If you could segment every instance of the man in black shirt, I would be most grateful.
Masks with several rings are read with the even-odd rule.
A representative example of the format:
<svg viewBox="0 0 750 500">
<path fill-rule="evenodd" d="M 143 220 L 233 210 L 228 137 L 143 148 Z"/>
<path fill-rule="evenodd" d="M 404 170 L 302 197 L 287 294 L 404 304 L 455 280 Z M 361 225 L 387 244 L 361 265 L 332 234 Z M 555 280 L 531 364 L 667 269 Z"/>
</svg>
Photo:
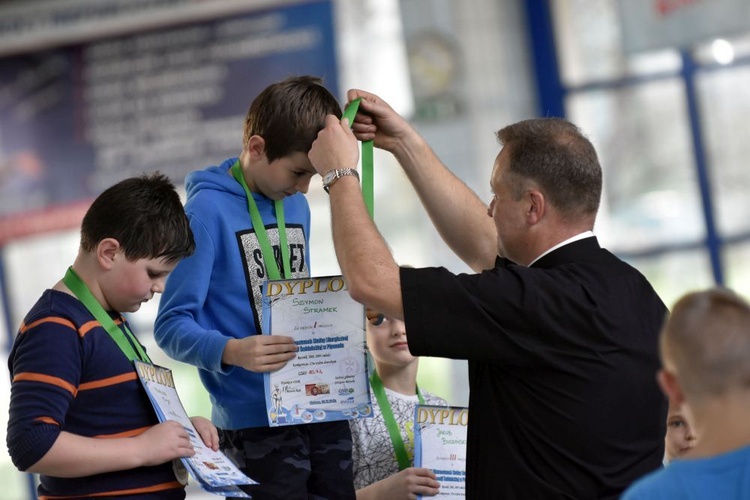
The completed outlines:
<svg viewBox="0 0 750 500">
<path fill-rule="evenodd" d="M 409 349 L 414 355 L 469 359 L 470 406 L 467 471 L 467 498 L 616 498 L 633 480 L 662 465 L 667 405 L 657 386 L 655 375 L 659 367 L 657 338 L 667 310 L 644 276 L 601 247 L 592 232 L 601 194 L 601 169 L 593 146 L 572 123 L 556 118 L 525 120 L 497 132 L 502 149 L 494 164 L 490 184 L 494 196 L 488 207 L 459 179 L 444 166 L 414 129 L 376 95 L 351 89 L 349 99 L 363 98 L 351 132 L 349 125 L 330 116 L 308 156 L 329 188 L 336 254 L 352 298 L 389 316 L 406 319 Z M 396 155 L 443 239 L 477 274 L 455 275 L 442 268 L 400 269 L 367 213 L 358 184 L 346 168 L 355 168 L 359 156 L 354 135 Z"/>
</svg>

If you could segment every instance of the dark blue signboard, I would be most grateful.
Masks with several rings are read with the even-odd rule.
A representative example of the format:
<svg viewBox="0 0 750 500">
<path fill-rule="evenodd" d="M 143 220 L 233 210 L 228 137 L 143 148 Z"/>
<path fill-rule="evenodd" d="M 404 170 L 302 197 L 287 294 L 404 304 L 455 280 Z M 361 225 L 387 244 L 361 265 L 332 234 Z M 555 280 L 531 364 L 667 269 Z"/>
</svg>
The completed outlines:
<svg viewBox="0 0 750 500">
<path fill-rule="evenodd" d="M 187 173 L 240 153 L 242 145 L 242 126 L 249 103 L 266 85 L 291 75 L 311 74 L 321 77 L 332 92 L 338 96 L 332 8 L 330 1 L 313 1 L 232 17 L 124 36 L 0 59 L 0 244 L 14 237 L 53 228 L 75 226 L 91 198 L 113 183 L 136 174 L 159 170 L 180 184 Z"/>
</svg>

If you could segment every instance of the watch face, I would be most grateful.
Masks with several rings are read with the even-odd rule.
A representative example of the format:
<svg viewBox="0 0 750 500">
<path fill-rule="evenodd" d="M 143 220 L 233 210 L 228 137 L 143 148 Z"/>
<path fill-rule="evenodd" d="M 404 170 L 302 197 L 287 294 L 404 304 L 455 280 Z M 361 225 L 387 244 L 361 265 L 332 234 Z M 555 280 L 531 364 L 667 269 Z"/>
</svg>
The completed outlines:
<svg viewBox="0 0 750 500">
<path fill-rule="evenodd" d="M 323 180 L 323 187 L 326 192 L 328 192 L 330 184 L 337 178 L 338 178 L 337 171 L 338 170 L 331 170 L 326 173 L 323 177 L 322 182 Z"/>
</svg>

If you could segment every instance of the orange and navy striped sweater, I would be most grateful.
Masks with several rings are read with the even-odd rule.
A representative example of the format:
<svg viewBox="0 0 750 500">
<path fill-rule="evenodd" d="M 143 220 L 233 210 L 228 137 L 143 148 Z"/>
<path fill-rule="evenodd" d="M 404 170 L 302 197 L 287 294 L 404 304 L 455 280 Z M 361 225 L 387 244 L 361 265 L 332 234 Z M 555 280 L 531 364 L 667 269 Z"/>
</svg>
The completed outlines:
<svg viewBox="0 0 750 500">
<path fill-rule="evenodd" d="M 10 354 L 11 394 L 7 439 L 9 453 L 15 465 L 21 470 L 26 470 L 44 456 L 63 430 L 77 435 L 104 439 L 137 435 L 159 422 L 131 363 L 104 329 L 74 296 L 48 289 L 33 307 L 22 323 Z M 185 497 L 184 488 L 176 481 L 171 462 L 159 466 L 145 467 L 78 478 L 63 478 L 41 475 L 38 491 L 40 499 L 95 497 L 181 499 Z M 120 314 L 111 313 L 118 326 L 126 321 Z"/>
</svg>

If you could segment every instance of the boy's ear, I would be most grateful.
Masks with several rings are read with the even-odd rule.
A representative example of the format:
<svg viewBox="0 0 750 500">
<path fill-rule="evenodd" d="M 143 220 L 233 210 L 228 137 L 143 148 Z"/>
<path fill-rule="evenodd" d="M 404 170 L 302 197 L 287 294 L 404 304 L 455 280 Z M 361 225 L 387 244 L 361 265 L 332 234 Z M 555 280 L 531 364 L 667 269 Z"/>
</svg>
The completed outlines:
<svg viewBox="0 0 750 500">
<path fill-rule="evenodd" d="M 265 140 L 260 136 L 256 135 L 252 135 L 248 140 L 247 147 L 252 159 L 258 159 L 261 157 L 265 156 Z"/>
<path fill-rule="evenodd" d="M 121 248 L 119 242 L 113 238 L 106 238 L 99 242 L 96 248 L 96 254 L 98 263 L 103 269 L 108 270 L 113 266 L 116 254 L 120 251 Z"/>
<path fill-rule="evenodd" d="M 679 381 L 674 373 L 664 369 L 661 369 L 657 374 L 657 381 L 662 391 L 666 395 L 670 402 L 677 405 L 681 405 L 685 401 L 685 397 Z"/>
</svg>

